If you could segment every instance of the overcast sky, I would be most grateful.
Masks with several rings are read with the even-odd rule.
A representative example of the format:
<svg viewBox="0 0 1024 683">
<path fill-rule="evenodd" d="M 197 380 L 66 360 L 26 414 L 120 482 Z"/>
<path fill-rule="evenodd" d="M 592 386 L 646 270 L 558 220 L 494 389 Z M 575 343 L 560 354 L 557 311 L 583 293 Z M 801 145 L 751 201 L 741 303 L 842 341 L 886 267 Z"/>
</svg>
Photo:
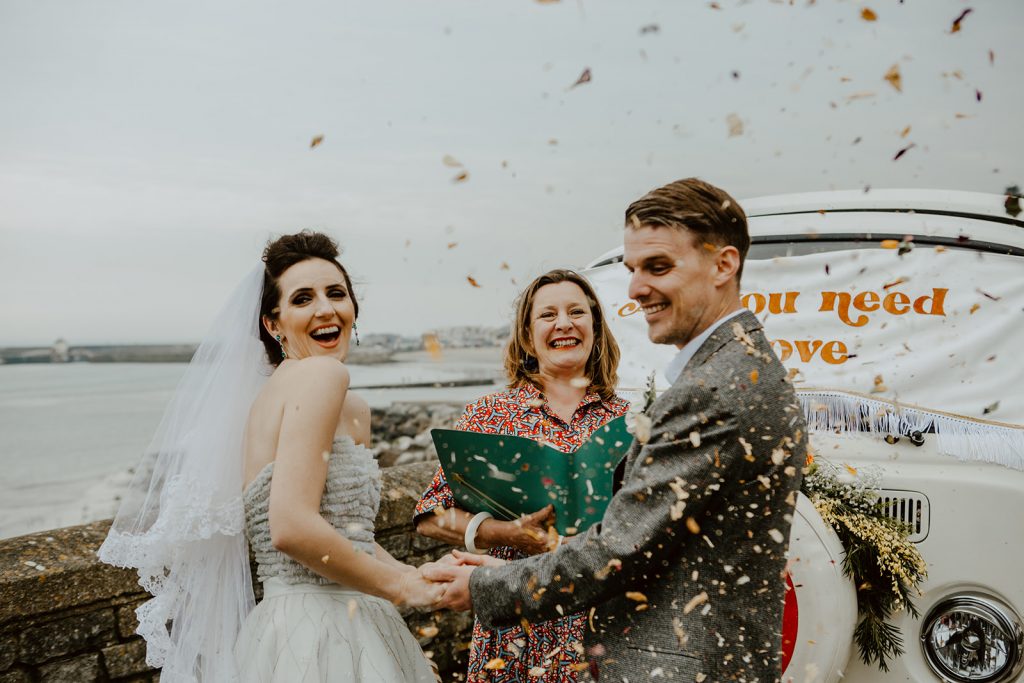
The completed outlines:
<svg viewBox="0 0 1024 683">
<path fill-rule="evenodd" d="M 184 0 L 0 0 L 0 282 L 3 318 L 0 346 L 33 344 L 197 341 L 232 287 L 257 260 L 268 237 L 305 228 L 323 229 L 340 241 L 362 303 L 361 331 L 415 334 L 437 326 L 504 323 L 517 288 L 547 268 L 581 265 L 620 242 L 623 208 L 647 189 L 696 174 L 742 198 L 779 193 L 872 187 L 923 187 L 1002 193 L 1009 184 L 1024 185 L 1024 147 L 1021 133 L 1024 3 L 1014 0 L 980 2 L 952 33 L 953 20 L 973 5 L 957 0 L 687 2 L 646 0 L 293 2 Z M 902 92 L 883 77 L 896 65 Z M 592 80 L 571 88 L 587 68 Z M 464 167 L 445 165 L 446 154 Z"/>
</svg>

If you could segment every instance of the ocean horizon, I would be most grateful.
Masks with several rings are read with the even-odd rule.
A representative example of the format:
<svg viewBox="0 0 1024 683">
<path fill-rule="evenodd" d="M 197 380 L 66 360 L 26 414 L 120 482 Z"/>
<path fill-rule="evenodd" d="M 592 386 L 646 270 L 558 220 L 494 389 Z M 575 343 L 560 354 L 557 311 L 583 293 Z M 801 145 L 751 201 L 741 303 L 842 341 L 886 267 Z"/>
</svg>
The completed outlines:
<svg viewBox="0 0 1024 683">
<path fill-rule="evenodd" d="M 130 482 L 131 472 L 147 446 L 188 363 L 43 363 L 35 364 L 0 365 L 0 432 L 5 436 L 0 451 L 0 464 L 5 474 L 0 483 L 0 539 L 107 518 L 115 512 L 119 494 Z M 500 347 L 445 350 L 437 359 L 424 351 L 396 353 L 392 362 L 349 366 L 353 390 L 378 409 L 399 401 L 465 403 L 496 389 L 491 382 L 501 376 Z M 434 387 L 433 383 L 458 385 Z"/>
</svg>

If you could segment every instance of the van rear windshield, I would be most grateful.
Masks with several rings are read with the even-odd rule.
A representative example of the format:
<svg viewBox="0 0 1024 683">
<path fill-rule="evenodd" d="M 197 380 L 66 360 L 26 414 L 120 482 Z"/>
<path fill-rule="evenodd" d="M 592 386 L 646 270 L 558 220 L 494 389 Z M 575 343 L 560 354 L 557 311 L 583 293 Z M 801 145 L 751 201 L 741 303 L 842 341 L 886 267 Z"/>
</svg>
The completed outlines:
<svg viewBox="0 0 1024 683">
<path fill-rule="evenodd" d="M 881 249 L 883 241 L 892 240 L 903 242 L 909 235 L 901 234 L 871 233 L 842 233 L 840 234 L 788 234 L 754 237 L 747 258 L 756 260 L 858 249 Z M 948 248 L 1020 256 L 1024 256 L 1023 248 L 975 240 L 966 237 L 954 238 L 924 235 L 910 235 L 914 247 L 927 247 L 942 246 Z"/>
</svg>

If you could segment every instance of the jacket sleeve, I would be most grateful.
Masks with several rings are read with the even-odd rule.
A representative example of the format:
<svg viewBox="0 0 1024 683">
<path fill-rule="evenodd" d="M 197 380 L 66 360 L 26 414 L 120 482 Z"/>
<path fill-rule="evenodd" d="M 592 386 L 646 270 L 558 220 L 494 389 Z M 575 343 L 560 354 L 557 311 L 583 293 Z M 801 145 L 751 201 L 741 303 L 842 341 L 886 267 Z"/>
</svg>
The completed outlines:
<svg viewBox="0 0 1024 683">
<path fill-rule="evenodd" d="M 682 552 L 698 557 L 702 548 L 713 553 L 714 534 L 706 528 L 713 518 L 704 514 L 717 496 L 738 497 L 732 489 L 766 485 L 765 473 L 771 474 L 772 462 L 762 462 L 780 443 L 748 443 L 738 431 L 736 416 L 727 408 L 718 391 L 701 382 L 668 390 L 653 412 L 650 438 L 628 464 L 622 488 L 613 497 L 600 524 L 552 552 L 538 555 L 497 568 L 475 569 L 469 582 L 476 617 L 487 626 L 547 619 L 584 610 L 630 591 L 640 591 L 645 583 L 657 579 L 660 571 Z"/>
</svg>

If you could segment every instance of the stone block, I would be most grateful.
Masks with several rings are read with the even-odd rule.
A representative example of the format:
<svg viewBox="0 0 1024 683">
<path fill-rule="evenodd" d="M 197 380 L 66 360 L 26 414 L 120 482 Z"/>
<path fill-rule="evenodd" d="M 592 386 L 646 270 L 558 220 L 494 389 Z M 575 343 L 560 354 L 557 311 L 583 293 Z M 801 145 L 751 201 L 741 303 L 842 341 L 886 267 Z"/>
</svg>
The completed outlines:
<svg viewBox="0 0 1024 683">
<path fill-rule="evenodd" d="M 18 650 L 16 637 L 12 635 L 5 635 L 0 638 L 0 673 L 11 668 L 15 660 Z"/>
<path fill-rule="evenodd" d="M 134 572 L 99 563 L 95 554 L 106 535 L 111 521 L 99 522 L 0 540 L 0 626 L 20 617 L 39 615 L 122 596 L 143 595 Z"/>
<path fill-rule="evenodd" d="M 443 547 L 447 550 L 449 547 L 446 543 L 420 534 L 413 531 L 411 538 L 413 550 L 419 552 L 431 551 Z"/>
<path fill-rule="evenodd" d="M 400 561 L 405 562 L 410 553 L 411 539 L 409 533 L 402 533 L 398 534 L 392 534 L 377 538 L 377 542 L 393 557 Z"/>
<path fill-rule="evenodd" d="M 23 670 L 19 669 L 13 669 L 0 674 L 0 683 L 28 683 L 32 680 L 30 674 Z"/>
<path fill-rule="evenodd" d="M 381 503 L 374 528 L 379 532 L 400 527 L 410 529 L 415 506 L 423 492 L 432 479 L 436 466 L 431 463 L 417 463 L 392 467 L 382 469 L 382 488 Z"/>
<path fill-rule="evenodd" d="M 132 638 L 135 634 L 135 630 L 138 626 L 138 619 L 135 613 L 135 609 L 137 608 L 139 603 L 122 606 L 116 610 L 116 616 L 118 635 L 122 638 Z"/>
<path fill-rule="evenodd" d="M 139 638 L 126 643 L 114 645 L 103 649 L 102 654 L 108 674 L 113 678 L 120 678 L 149 671 L 151 669 L 146 662 L 146 647 L 144 639 Z"/>
<path fill-rule="evenodd" d="M 99 680 L 100 673 L 99 653 L 93 653 L 72 659 L 51 663 L 39 668 L 41 683 L 85 683 Z"/>
<path fill-rule="evenodd" d="M 27 664 L 38 664 L 61 656 L 79 653 L 87 649 L 93 649 L 116 642 L 114 613 L 110 608 L 98 611 L 82 614 L 47 623 L 27 629 L 21 635 L 19 645 L 19 659 Z"/>
</svg>

